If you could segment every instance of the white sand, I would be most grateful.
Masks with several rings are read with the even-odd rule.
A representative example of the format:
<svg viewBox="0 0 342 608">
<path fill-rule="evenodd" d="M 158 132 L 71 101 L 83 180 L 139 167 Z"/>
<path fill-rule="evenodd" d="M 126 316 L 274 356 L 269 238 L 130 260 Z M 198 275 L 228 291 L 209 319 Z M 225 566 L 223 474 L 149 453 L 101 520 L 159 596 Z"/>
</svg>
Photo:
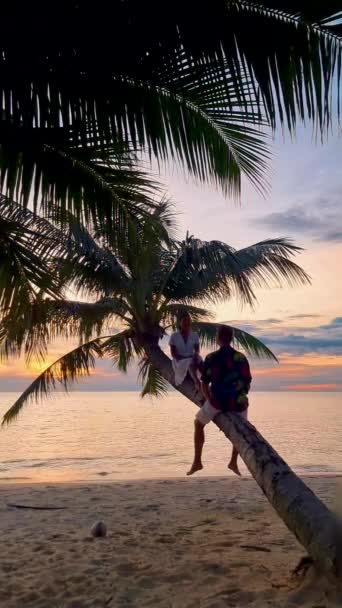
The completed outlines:
<svg viewBox="0 0 342 608">
<path fill-rule="evenodd" d="M 105 608 L 140 607 L 170 608 L 285 607 L 298 605 L 289 593 L 293 584 L 288 575 L 304 552 L 273 511 L 252 479 L 210 478 L 198 477 L 193 479 L 80 485 L 0 485 L 1 532 L 0 575 L 0 608 Z M 316 493 L 330 505 L 334 499 L 336 480 L 332 478 L 313 478 L 307 480 Z M 49 505 L 66 507 L 59 511 L 20 510 L 8 507 L 7 502 L 41 506 Z M 93 540 L 89 532 L 92 524 L 99 519 L 105 520 L 109 536 Z M 323 598 L 317 597 L 315 602 L 301 599 L 300 606 L 330 606 Z"/>
</svg>

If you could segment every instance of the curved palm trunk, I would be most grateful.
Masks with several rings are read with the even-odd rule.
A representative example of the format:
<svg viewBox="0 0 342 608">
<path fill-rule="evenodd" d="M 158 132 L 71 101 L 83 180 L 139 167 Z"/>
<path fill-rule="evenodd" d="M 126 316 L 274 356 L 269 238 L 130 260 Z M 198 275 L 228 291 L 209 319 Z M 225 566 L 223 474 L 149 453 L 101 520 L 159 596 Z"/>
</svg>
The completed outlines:
<svg viewBox="0 0 342 608">
<path fill-rule="evenodd" d="M 333 514 L 297 476 L 271 446 L 251 424 L 245 421 L 241 417 L 231 414 L 220 414 L 215 420 L 216 425 L 236 447 L 249 470 L 269 501 L 283 521 L 298 540 L 306 549 L 320 571 L 335 581 L 342 579 L 342 560 L 340 531 L 337 520 Z M 167 381 L 174 387 L 172 364 L 170 360 L 157 344 L 144 340 L 144 348 L 152 364 L 157 367 Z M 202 405 L 203 399 L 190 379 L 186 379 L 181 386 L 175 387 L 180 392 L 198 406 Z"/>
</svg>

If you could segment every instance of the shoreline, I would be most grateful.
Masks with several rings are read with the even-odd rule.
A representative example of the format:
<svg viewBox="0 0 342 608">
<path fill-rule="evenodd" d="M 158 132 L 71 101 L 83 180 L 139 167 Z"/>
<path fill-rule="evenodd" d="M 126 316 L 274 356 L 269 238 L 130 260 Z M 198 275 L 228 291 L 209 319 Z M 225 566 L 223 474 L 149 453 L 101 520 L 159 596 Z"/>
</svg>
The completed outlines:
<svg viewBox="0 0 342 608">
<path fill-rule="evenodd" d="M 64 486 L 73 487 L 82 486 L 86 484 L 97 485 L 104 485 L 134 483 L 134 484 L 164 481 L 179 482 L 187 480 L 200 480 L 204 481 L 213 480 L 227 480 L 231 481 L 237 479 L 241 481 L 252 481 L 257 485 L 252 475 L 247 470 L 247 475 L 244 471 L 242 477 L 238 477 L 228 472 L 226 475 L 206 475 L 200 472 L 188 477 L 185 472 L 184 476 L 139 478 L 141 477 L 117 478 L 106 479 L 105 475 L 95 479 L 89 478 L 70 480 L 37 480 L 27 477 L 0 477 L 0 488 L 8 486 Z M 342 472 L 322 472 L 301 474 L 294 471 L 297 476 L 302 480 L 321 479 L 338 479 L 342 478 Z"/>
<path fill-rule="evenodd" d="M 174 478 L 154 480 L 99 481 L 88 483 L 70 483 L 0 484 L 1 531 L 4 550 L 0 556 L 0 606 L 6 608 L 122 608 L 128 607 L 183 608 L 225 608 L 229 606 L 261 608 L 269 607 L 280 608 L 299 606 L 290 599 L 293 588 L 290 573 L 303 555 L 304 551 L 273 510 L 252 478 L 204 477 Z M 341 484 L 338 476 L 307 477 L 303 479 L 328 506 L 333 507 Z M 91 526 L 98 520 L 104 520 L 108 530 L 107 538 L 94 539 L 90 534 Z M 36 506 L 62 506 L 62 510 L 37 510 L 10 508 L 8 503 Z M 311 608 L 313 602 L 302 598 L 300 606 Z"/>
</svg>

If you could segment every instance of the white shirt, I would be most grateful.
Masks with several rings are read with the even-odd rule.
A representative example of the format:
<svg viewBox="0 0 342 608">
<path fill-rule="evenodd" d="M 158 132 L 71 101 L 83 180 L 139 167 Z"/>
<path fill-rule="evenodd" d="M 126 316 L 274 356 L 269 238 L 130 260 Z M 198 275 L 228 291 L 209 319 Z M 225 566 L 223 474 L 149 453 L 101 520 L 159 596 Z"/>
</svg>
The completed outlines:
<svg viewBox="0 0 342 608">
<path fill-rule="evenodd" d="M 179 330 L 171 335 L 170 341 L 168 345 L 176 347 L 178 354 L 184 357 L 192 357 L 194 353 L 194 349 L 199 346 L 199 339 L 198 334 L 191 331 L 188 336 L 185 343 L 183 336 Z"/>
</svg>

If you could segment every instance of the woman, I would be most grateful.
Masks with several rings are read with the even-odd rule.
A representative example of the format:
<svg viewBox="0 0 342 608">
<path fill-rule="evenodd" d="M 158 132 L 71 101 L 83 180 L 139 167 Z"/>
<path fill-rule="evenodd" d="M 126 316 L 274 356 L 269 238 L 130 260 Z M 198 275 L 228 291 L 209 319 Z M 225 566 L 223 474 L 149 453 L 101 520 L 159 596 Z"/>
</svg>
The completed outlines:
<svg viewBox="0 0 342 608">
<path fill-rule="evenodd" d="M 171 350 L 172 362 L 176 386 L 180 385 L 184 380 L 188 372 L 193 379 L 198 389 L 200 389 L 201 385 L 198 375 L 201 372 L 202 360 L 199 354 L 200 349 L 199 338 L 198 334 L 192 331 L 192 322 L 190 314 L 186 312 L 179 317 L 179 331 L 172 334 L 169 344 Z"/>
</svg>

